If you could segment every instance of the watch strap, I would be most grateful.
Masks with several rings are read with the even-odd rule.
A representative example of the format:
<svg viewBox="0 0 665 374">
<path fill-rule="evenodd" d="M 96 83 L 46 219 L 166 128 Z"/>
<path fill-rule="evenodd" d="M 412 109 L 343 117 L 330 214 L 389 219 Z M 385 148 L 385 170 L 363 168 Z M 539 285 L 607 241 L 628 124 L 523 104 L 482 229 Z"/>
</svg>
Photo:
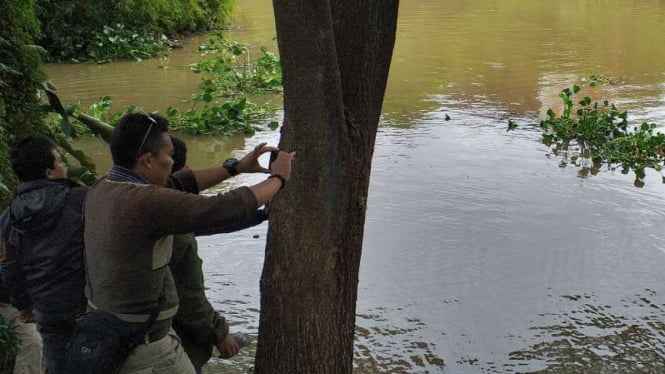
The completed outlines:
<svg viewBox="0 0 665 374">
<path fill-rule="evenodd" d="M 273 178 L 277 178 L 281 181 L 281 185 L 280 190 L 284 188 L 286 186 L 287 180 L 283 175 L 279 174 L 271 174 L 271 175 L 266 178 L 268 179 Z"/>
</svg>

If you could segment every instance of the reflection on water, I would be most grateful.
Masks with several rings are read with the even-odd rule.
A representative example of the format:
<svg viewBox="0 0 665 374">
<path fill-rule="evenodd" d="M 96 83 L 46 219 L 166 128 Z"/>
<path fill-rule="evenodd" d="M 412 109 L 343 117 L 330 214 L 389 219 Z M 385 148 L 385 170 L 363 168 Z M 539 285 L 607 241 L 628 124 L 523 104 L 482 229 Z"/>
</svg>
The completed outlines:
<svg viewBox="0 0 665 374">
<path fill-rule="evenodd" d="M 649 303 L 625 303 L 646 288 L 658 292 L 650 299 L 657 300 L 664 290 L 662 228 L 665 206 L 662 198 L 665 188 L 658 177 L 640 191 L 632 187 L 632 177 L 606 171 L 593 178 L 579 179 L 574 168 L 558 169 L 556 161 L 545 157 L 548 149 L 537 143 L 538 133 L 526 131 L 507 135 L 504 120 L 462 111 L 451 112 L 451 120 L 446 122 L 440 110 L 431 111 L 415 128 L 407 129 L 382 128 L 378 138 L 371 185 L 361 277 L 359 312 L 387 304 L 385 328 L 395 325 L 404 328 L 404 346 L 411 346 L 411 342 L 428 342 L 433 354 L 445 361 L 445 373 L 492 373 L 533 371 L 549 368 L 550 351 L 539 351 L 542 355 L 520 360 L 516 354 L 553 340 L 538 327 L 559 325 L 585 318 L 572 300 L 555 295 L 593 294 L 596 300 L 586 303 L 635 319 L 626 324 L 648 329 L 648 321 L 637 316 L 651 316 Z M 409 357 L 392 346 L 393 357 L 381 359 L 387 372 L 398 366 L 395 357 Z M 652 343 L 648 356 L 665 355 L 665 345 Z M 659 372 L 661 363 L 642 362 L 646 372 Z M 411 331 L 404 318 L 421 321 L 425 327 Z M 411 372 L 440 372 L 432 367 L 422 368 L 411 362 Z M 586 349 L 573 352 L 580 360 L 588 360 Z M 598 316 L 587 314 L 589 322 L 601 325 Z M 590 328 L 576 329 L 583 334 L 589 334 Z"/>
<path fill-rule="evenodd" d="M 620 373 L 634 373 L 639 372 L 660 373 L 665 372 L 665 306 L 655 290 L 645 289 L 643 293 L 621 300 L 622 305 L 601 305 L 594 294 L 572 295 L 560 296 L 566 300 L 572 311 L 551 313 L 550 317 L 555 319 L 559 322 L 553 325 L 531 328 L 538 331 L 537 336 L 545 340 L 526 349 L 509 353 L 511 361 L 533 361 L 546 365 L 543 369 L 529 372 L 536 373 L 568 373 L 573 372 Z M 515 372 L 505 367 L 499 372 Z M 635 309 L 642 311 L 639 315 L 632 315 Z"/>
<path fill-rule="evenodd" d="M 374 314 L 357 314 L 356 338 L 354 360 L 354 371 L 361 373 L 377 373 L 381 372 L 402 373 L 411 373 L 417 370 L 427 370 L 431 372 L 437 372 L 443 370 L 445 363 L 443 359 L 437 356 L 435 343 L 414 340 L 413 336 L 417 336 L 420 330 L 427 328 L 426 324 L 415 318 L 394 319 L 386 316 L 386 308 L 379 307 L 369 311 Z"/>
<path fill-rule="evenodd" d="M 665 244 L 665 187 L 658 172 L 649 172 L 644 189 L 632 188 L 632 177 L 608 170 L 588 178 L 579 178 L 574 167 L 560 168 L 539 140 L 539 131 L 522 127 L 515 133 L 505 133 L 507 119 L 534 124 L 547 108 L 559 105 L 559 90 L 597 74 L 617 80 L 618 85 L 601 85 L 581 92 L 595 99 L 609 98 L 630 111 L 630 119 L 665 123 L 665 43 L 654 43 L 665 36 L 665 2 L 655 0 L 561 1 L 531 0 L 402 0 L 398 36 L 372 170 L 359 289 L 355 367 L 356 373 L 475 373 L 536 372 L 567 373 L 664 372 Z M 158 69 L 159 61 L 102 65 L 50 65 L 49 70 L 63 97 L 93 100 L 108 93 L 117 101 L 160 110 L 189 96 L 199 79 L 187 69 L 196 59 L 191 45 L 174 52 L 164 69 Z M 259 279 L 264 256 L 266 224 L 237 233 L 199 238 L 210 300 L 230 321 L 233 328 L 257 337 L 259 309 Z M 251 138 L 188 138 L 192 167 L 217 164 L 230 155 L 240 156 L 262 141 L 277 144 L 278 132 L 264 131 Z M 231 37 L 257 45 L 270 44 L 275 32 L 269 0 L 242 0 L 237 14 L 238 26 Z M 214 359 L 205 372 L 246 373 L 252 366 L 254 344 L 233 360 Z M 105 145 L 94 139 L 79 142 L 100 163 L 109 164 Z M 217 192 L 264 179 L 263 175 L 242 175 L 210 192 Z"/>
</svg>

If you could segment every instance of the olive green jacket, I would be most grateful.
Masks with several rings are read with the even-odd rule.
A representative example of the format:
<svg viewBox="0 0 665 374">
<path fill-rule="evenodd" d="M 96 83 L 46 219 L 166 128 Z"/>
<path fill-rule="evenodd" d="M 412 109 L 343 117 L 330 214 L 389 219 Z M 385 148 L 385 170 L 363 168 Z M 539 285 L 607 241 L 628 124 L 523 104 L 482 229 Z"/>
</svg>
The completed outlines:
<svg viewBox="0 0 665 374">
<path fill-rule="evenodd" d="M 169 265 L 176 285 L 180 305 L 177 313 L 173 321 L 173 327 L 182 341 L 184 348 L 196 369 L 200 368 L 211 358 L 213 346 L 221 343 L 229 332 L 229 328 L 224 318 L 215 311 L 207 299 L 205 293 L 204 278 L 202 268 L 202 261 L 198 255 L 198 248 L 194 234 L 174 235 L 172 258 Z M 264 209 L 256 211 L 252 217 L 240 223 L 220 226 L 214 229 L 197 231 L 196 235 L 207 235 L 234 232 L 260 224 L 268 218 Z"/>
<path fill-rule="evenodd" d="M 183 347 L 196 369 L 200 368 L 211 358 L 213 346 L 222 341 L 229 332 L 229 327 L 224 318 L 215 311 L 206 297 L 202 267 L 202 262 L 198 255 L 197 243 L 194 234 L 184 234 L 180 235 L 174 235 L 173 250 L 170 267 L 176 286 L 179 299 L 179 309 L 173 321 L 173 327 L 182 341 Z"/>
</svg>

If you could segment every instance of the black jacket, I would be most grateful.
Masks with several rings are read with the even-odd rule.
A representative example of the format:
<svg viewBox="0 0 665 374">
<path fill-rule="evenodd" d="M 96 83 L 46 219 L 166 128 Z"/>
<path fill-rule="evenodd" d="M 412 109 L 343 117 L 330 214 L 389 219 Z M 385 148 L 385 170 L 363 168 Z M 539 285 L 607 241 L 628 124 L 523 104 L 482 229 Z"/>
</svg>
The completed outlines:
<svg viewBox="0 0 665 374">
<path fill-rule="evenodd" d="M 84 290 L 85 282 L 83 255 L 83 205 L 87 189 L 67 179 L 60 180 L 36 180 L 19 185 L 16 195 L 0 220 L 5 249 L 1 269 L 5 284 L 8 289 L 14 306 L 20 310 L 32 305 L 42 312 L 65 312 L 80 308 L 85 302 Z"/>
</svg>

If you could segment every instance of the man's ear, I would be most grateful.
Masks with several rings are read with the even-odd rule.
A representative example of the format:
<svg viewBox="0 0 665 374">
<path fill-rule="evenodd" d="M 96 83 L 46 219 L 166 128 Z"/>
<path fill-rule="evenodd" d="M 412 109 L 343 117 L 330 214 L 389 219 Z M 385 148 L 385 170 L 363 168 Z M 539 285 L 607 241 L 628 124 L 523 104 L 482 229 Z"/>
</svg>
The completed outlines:
<svg viewBox="0 0 665 374">
<path fill-rule="evenodd" d="M 45 177 L 48 181 L 49 180 L 57 179 L 57 178 L 54 174 L 54 168 L 47 168 L 45 171 Z"/>
<path fill-rule="evenodd" d="M 138 164 L 142 167 L 148 169 L 152 168 L 152 164 L 153 160 L 152 159 L 152 154 L 149 152 L 147 152 L 138 157 L 137 164 Z"/>
</svg>

